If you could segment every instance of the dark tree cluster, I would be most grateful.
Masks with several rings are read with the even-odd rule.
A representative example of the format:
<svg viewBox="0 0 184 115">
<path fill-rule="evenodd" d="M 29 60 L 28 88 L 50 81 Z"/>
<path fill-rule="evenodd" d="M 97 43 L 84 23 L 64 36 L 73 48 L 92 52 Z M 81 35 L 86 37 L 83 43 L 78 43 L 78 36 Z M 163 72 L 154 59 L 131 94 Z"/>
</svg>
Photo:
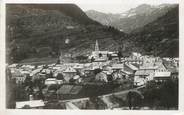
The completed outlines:
<svg viewBox="0 0 184 115">
<path fill-rule="evenodd" d="M 146 105 L 152 108 L 159 109 L 169 109 L 171 108 L 178 109 L 178 79 L 173 79 L 166 81 L 162 83 L 158 83 L 153 81 L 147 84 L 146 88 L 143 94 L 144 94 L 145 98 L 144 101 Z"/>
</svg>

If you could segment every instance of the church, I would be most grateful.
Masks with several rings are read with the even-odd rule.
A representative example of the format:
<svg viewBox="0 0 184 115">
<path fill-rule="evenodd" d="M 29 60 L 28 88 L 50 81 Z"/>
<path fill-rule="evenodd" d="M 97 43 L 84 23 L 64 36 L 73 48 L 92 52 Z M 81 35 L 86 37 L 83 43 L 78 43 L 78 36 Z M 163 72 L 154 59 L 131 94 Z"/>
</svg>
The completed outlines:
<svg viewBox="0 0 184 115">
<path fill-rule="evenodd" d="M 96 40 L 95 46 L 95 50 L 93 51 L 92 52 L 91 56 L 88 58 L 93 59 L 94 62 L 101 62 L 109 60 L 108 59 L 108 55 L 112 54 L 114 52 L 104 51 L 100 51 L 99 48 L 98 40 Z"/>
</svg>

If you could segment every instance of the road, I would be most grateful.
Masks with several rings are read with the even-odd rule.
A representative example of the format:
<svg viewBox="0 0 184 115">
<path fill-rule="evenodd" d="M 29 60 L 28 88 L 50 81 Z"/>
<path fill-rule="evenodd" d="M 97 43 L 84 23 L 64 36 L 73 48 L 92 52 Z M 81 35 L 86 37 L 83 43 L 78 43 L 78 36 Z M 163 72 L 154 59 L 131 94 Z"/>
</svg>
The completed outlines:
<svg viewBox="0 0 184 115">
<path fill-rule="evenodd" d="M 146 86 L 142 86 L 137 88 L 136 88 L 122 91 L 108 94 L 104 95 L 98 96 L 100 98 L 114 95 L 122 95 L 127 93 L 131 91 L 134 92 L 141 93 L 137 90 Z M 80 101 L 89 100 L 89 97 L 87 97 L 85 98 L 72 99 L 66 100 L 59 100 L 59 102 L 75 102 Z"/>
<path fill-rule="evenodd" d="M 122 91 L 108 94 L 100 96 L 97 97 L 103 97 L 115 95 L 120 95 L 125 94 L 131 91 L 134 92 L 141 93 L 137 90 L 142 88 L 146 86 L 141 86 L 133 89 L 131 89 Z"/>
</svg>

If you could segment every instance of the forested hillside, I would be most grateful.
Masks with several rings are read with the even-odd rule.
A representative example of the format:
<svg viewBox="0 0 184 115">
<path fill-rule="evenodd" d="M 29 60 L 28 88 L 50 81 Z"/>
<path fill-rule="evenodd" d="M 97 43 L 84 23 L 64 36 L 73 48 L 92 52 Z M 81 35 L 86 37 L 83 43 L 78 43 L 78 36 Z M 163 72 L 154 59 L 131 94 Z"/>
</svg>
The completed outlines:
<svg viewBox="0 0 184 115">
<path fill-rule="evenodd" d="M 9 4 L 6 6 L 7 10 L 7 20 L 6 40 L 7 42 L 7 57 L 9 57 L 8 62 L 18 62 L 24 59 L 35 57 L 44 57 L 51 56 L 58 57 L 60 51 L 65 52 L 71 53 L 75 55 L 89 54 L 94 48 L 95 40 L 98 39 L 101 50 L 113 50 L 117 49 L 118 45 L 117 39 L 118 40 L 124 37 L 124 33 L 120 33 L 119 31 L 115 29 L 110 27 L 104 26 L 94 21 L 87 17 L 85 13 L 77 6 L 73 4 L 51 5 L 13 5 Z M 65 44 L 65 39 L 69 39 L 69 44 Z"/>
<path fill-rule="evenodd" d="M 136 47 L 139 47 L 144 50 L 144 53 L 158 56 L 165 57 L 178 57 L 179 55 L 179 15 L 178 6 L 171 10 L 163 16 L 159 18 L 151 23 L 148 24 L 142 28 L 140 28 L 134 31 L 130 34 L 130 39 L 135 42 Z"/>
</svg>

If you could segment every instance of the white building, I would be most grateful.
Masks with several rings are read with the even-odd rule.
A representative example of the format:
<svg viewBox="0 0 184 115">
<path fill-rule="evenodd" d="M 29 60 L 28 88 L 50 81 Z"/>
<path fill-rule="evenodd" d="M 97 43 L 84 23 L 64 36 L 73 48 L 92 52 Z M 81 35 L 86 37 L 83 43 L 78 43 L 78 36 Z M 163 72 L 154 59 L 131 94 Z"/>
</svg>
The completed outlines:
<svg viewBox="0 0 184 115">
<path fill-rule="evenodd" d="M 58 84 L 57 79 L 55 78 L 49 78 L 45 80 L 45 85 L 49 85 Z"/>
<path fill-rule="evenodd" d="M 45 106 L 45 102 L 44 104 L 43 100 L 32 100 L 28 101 L 16 102 L 16 108 L 19 109 L 26 107 L 26 106 L 31 109 L 36 108 L 43 108 Z"/>
<path fill-rule="evenodd" d="M 134 85 L 136 86 L 140 86 L 146 84 L 148 80 L 149 73 L 143 70 L 140 70 L 136 71 L 134 78 Z"/>
<path fill-rule="evenodd" d="M 154 80 L 159 81 L 164 81 L 169 79 L 170 77 L 171 79 L 171 72 L 155 72 Z"/>
</svg>

